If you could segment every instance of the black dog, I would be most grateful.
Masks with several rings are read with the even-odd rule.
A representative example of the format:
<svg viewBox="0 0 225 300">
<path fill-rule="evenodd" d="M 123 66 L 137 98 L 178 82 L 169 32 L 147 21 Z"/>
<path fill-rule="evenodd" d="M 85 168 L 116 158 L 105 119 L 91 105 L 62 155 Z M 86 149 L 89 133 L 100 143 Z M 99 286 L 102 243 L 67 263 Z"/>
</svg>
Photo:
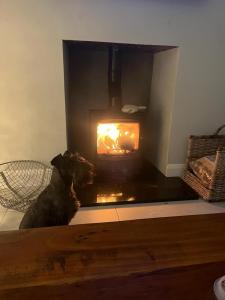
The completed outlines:
<svg viewBox="0 0 225 300">
<path fill-rule="evenodd" d="M 19 227 L 20 229 L 51 226 L 68 225 L 70 221 L 78 210 L 80 206 L 79 200 L 76 198 L 75 187 L 85 186 L 85 185 L 93 182 L 94 166 L 81 156 L 78 154 L 73 154 L 67 150 L 62 157 L 61 154 L 55 157 L 51 162 L 54 167 L 50 183 L 44 191 L 39 196 L 35 202 L 29 207 L 22 220 Z"/>
</svg>

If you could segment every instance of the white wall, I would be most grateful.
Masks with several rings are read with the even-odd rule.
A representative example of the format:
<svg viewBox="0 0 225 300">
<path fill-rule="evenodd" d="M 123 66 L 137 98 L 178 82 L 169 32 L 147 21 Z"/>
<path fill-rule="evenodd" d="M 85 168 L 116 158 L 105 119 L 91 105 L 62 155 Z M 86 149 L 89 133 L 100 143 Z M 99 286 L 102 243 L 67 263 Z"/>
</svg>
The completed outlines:
<svg viewBox="0 0 225 300">
<path fill-rule="evenodd" d="M 154 165 L 163 173 L 166 174 L 169 148 L 172 117 L 172 113 L 173 109 L 176 86 L 177 70 L 179 58 L 179 48 L 175 48 L 170 50 L 160 52 L 155 54 L 153 58 L 153 65 L 152 80 L 150 92 L 150 103 L 148 115 L 149 141 L 149 158 Z"/>
<path fill-rule="evenodd" d="M 225 121 L 225 90 L 224 86 L 225 74 L 225 1 L 220 0 L 78 0 L 0 0 L 0 115 L 0 161 L 22 158 L 31 158 L 43 160 L 48 160 L 56 153 L 65 149 L 66 141 L 63 74 L 62 39 L 105 41 L 115 41 L 119 42 L 170 45 L 178 45 L 180 49 L 180 59 L 171 128 L 171 136 L 169 147 L 168 163 L 182 163 L 184 159 L 186 138 L 191 133 L 202 133 L 211 132 L 216 127 Z"/>
</svg>

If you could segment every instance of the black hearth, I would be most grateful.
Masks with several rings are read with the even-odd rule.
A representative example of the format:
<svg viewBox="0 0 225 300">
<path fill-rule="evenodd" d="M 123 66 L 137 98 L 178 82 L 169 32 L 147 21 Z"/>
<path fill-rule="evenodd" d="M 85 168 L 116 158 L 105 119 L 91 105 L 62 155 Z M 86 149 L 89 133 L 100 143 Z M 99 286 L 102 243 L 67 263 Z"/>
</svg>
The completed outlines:
<svg viewBox="0 0 225 300">
<path fill-rule="evenodd" d="M 162 202 L 177 201 L 193 199 L 198 199 L 198 195 L 178 177 L 170 178 L 166 177 L 147 161 L 143 161 L 141 165 L 140 173 L 126 181 L 116 180 L 107 180 L 100 172 L 96 178 L 95 183 L 82 190 L 78 191 L 78 196 L 82 203 L 82 207 L 94 206 L 117 205 L 137 203 L 151 203 Z"/>
</svg>

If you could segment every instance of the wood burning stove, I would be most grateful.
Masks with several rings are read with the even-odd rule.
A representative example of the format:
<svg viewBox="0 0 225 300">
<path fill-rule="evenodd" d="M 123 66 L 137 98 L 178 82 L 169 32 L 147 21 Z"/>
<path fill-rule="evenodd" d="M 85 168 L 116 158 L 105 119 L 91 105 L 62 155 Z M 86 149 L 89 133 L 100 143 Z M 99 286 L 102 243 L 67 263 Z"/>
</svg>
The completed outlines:
<svg viewBox="0 0 225 300">
<path fill-rule="evenodd" d="M 96 138 L 96 160 L 97 166 L 100 170 L 106 174 L 113 176 L 121 180 L 121 177 L 125 179 L 133 175 L 137 170 L 138 161 L 140 160 L 140 124 L 137 120 L 127 119 L 115 119 L 113 120 L 102 120 L 97 123 L 96 130 L 97 131 Z"/>
<path fill-rule="evenodd" d="M 141 150 L 140 141 L 141 143 L 140 136 L 141 129 L 140 114 L 136 114 L 134 116 L 121 112 L 122 107 L 121 96 L 121 53 L 118 46 L 109 46 L 108 79 L 109 103 L 109 108 L 103 112 L 92 112 L 95 120 L 93 123 L 92 127 L 95 131 L 94 137 L 95 151 L 95 160 L 97 165 L 97 169 L 107 177 L 110 176 L 119 179 L 126 179 L 136 173 L 139 160 L 140 160 L 140 148 Z"/>
<path fill-rule="evenodd" d="M 96 165 L 99 173 L 103 179 L 124 180 L 136 175 L 137 173 L 143 157 L 143 143 L 142 132 L 144 120 L 144 116 L 143 113 L 137 113 L 134 115 L 130 116 L 121 112 L 114 112 L 110 111 L 90 111 L 90 126 L 90 142 L 92 155 L 92 159 Z"/>
</svg>

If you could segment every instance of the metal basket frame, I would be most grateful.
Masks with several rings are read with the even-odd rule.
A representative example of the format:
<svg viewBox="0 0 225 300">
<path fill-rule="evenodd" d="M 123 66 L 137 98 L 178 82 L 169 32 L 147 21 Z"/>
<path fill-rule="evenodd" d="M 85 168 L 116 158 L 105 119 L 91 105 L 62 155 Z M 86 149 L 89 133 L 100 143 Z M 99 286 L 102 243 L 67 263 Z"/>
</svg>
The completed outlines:
<svg viewBox="0 0 225 300">
<path fill-rule="evenodd" d="M 42 162 L 33 160 L 18 160 L 14 161 L 5 162 L 0 164 L 0 205 L 1 205 L 9 209 L 13 209 L 22 212 L 26 211 L 33 201 L 35 201 L 42 191 L 46 188 L 50 181 L 52 172 L 52 167 Z"/>
</svg>

